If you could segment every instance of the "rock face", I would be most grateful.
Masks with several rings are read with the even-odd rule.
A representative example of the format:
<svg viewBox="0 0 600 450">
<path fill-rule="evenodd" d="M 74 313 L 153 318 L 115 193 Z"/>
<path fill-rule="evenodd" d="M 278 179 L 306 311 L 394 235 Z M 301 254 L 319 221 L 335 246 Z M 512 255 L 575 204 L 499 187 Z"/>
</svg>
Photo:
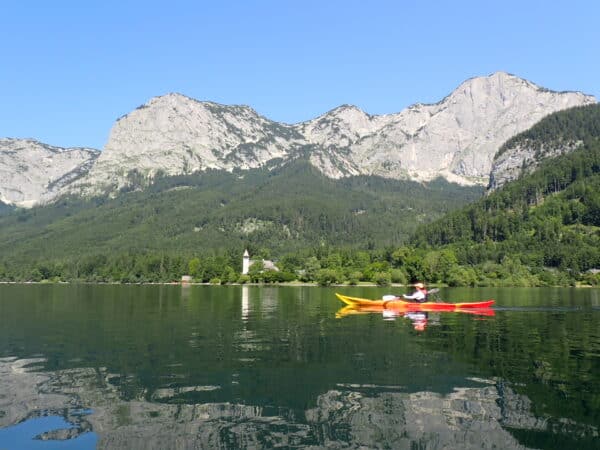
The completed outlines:
<svg viewBox="0 0 600 450">
<path fill-rule="evenodd" d="M 240 170 L 280 164 L 300 156 L 309 158 L 312 164 L 328 177 L 338 178 L 356 175 L 376 175 L 390 178 L 426 181 L 440 176 L 461 184 L 487 184 L 495 153 L 506 140 L 525 130 L 550 113 L 570 107 L 595 103 L 595 98 L 576 92 L 552 92 L 510 74 L 500 72 L 468 80 L 440 102 L 432 105 L 416 104 L 396 114 L 372 116 L 353 106 L 344 105 L 310 121 L 292 125 L 271 121 L 246 106 L 227 106 L 209 102 L 201 102 L 179 94 L 157 97 L 118 120 L 111 131 L 109 141 L 96 161 L 96 153 L 86 149 L 57 149 L 37 144 L 54 158 L 52 166 L 38 163 L 43 157 L 33 155 L 13 160 L 12 165 L 22 164 L 31 173 L 36 173 L 36 189 L 22 192 L 17 188 L 31 182 L 25 178 L 0 183 L 3 195 L 0 201 L 25 202 L 46 201 L 63 192 L 87 195 L 118 192 L 121 188 L 146 182 L 158 174 L 173 175 L 188 174 L 209 169 Z M 77 174 L 58 183 L 53 182 L 71 172 Z M 68 154 L 74 163 L 68 168 L 63 161 Z"/>
<path fill-rule="evenodd" d="M 507 139 L 530 127 L 543 117 L 553 112 L 575 106 L 594 103 L 595 98 L 576 92 L 552 92 L 512 75 L 499 72 L 488 76 L 467 80 L 441 102 L 432 105 L 416 104 L 397 114 L 371 116 L 353 106 L 343 105 L 315 119 L 293 126 L 270 121 L 246 106 L 225 106 L 207 102 L 200 102 L 178 94 L 157 97 L 117 121 L 104 150 L 87 177 L 79 184 L 85 192 L 94 193 L 100 190 L 115 190 L 128 184 L 128 173 L 136 171 L 146 178 L 161 172 L 172 175 L 196 172 L 210 168 L 232 170 L 253 168 L 307 154 L 312 164 L 329 177 L 336 178 L 360 174 L 427 181 L 439 176 L 460 184 L 487 184 L 494 154 Z"/>
<path fill-rule="evenodd" d="M 7 204 L 28 207 L 40 202 L 54 198 L 66 186 L 87 173 L 99 154 L 98 150 L 86 148 L 61 148 L 43 144 L 34 140 L 29 140 L 2 138 L 0 142 L 0 201 Z"/>
<path fill-rule="evenodd" d="M 491 192 L 502 187 L 507 183 L 517 178 L 523 173 L 529 173 L 535 170 L 542 160 L 555 157 L 575 150 L 583 144 L 583 142 L 568 142 L 557 145 L 555 143 L 541 149 L 534 149 L 525 142 L 509 148 L 496 158 L 493 162 L 489 180 L 488 192 Z"/>
<path fill-rule="evenodd" d="M 327 172 L 327 167 L 314 157 L 313 163 L 330 176 L 343 176 L 347 174 L 371 174 L 394 178 L 407 178 L 419 180 L 430 180 L 441 175 L 449 180 L 463 184 L 487 184 L 494 155 L 500 146 L 511 137 L 527 129 L 549 113 L 571 107 L 596 102 L 593 97 L 573 92 L 558 93 L 543 89 L 530 82 L 499 71 L 487 77 L 474 78 L 466 81 L 439 103 L 432 105 L 417 104 L 397 114 L 381 116 L 369 116 L 353 107 L 341 107 L 319 118 L 298 126 L 309 142 L 329 151 L 324 154 L 346 159 L 351 162 L 337 173 Z"/>
<path fill-rule="evenodd" d="M 285 158 L 296 141 L 301 141 L 302 137 L 295 132 L 292 127 L 267 120 L 247 106 L 224 106 L 209 102 L 202 102 L 177 94 L 170 94 L 154 98 L 144 105 L 118 120 L 112 129 L 109 140 L 98 160 L 82 184 L 85 191 L 98 192 L 98 188 L 112 190 L 128 185 L 128 174 L 135 171 L 144 177 L 152 177 L 159 173 L 170 175 L 186 174 L 209 169 L 245 169 L 256 168 L 275 158 Z"/>
</svg>

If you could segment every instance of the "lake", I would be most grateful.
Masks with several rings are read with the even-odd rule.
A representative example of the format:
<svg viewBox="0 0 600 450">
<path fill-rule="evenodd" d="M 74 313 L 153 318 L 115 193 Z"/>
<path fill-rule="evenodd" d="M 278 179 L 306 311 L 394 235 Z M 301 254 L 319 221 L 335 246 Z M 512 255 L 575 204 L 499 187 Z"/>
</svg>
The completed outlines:
<svg viewBox="0 0 600 450">
<path fill-rule="evenodd" d="M 334 293 L 377 299 L 384 294 L 406 292 L 401 288 L 348 287 L 330 288 L 305 287 L 69 285 L 0 285 L 0 449 L 74 449 L 303 448 L 399 448 L 422 449 L 455 448 L 600 448 L 600 289 L 524 288 L 441 289 L 440 296 L 450 302 L 497 299 L 492 314 L 436 313 L 408 316 L 378 312 L 344 315 Z"/>
</svg>

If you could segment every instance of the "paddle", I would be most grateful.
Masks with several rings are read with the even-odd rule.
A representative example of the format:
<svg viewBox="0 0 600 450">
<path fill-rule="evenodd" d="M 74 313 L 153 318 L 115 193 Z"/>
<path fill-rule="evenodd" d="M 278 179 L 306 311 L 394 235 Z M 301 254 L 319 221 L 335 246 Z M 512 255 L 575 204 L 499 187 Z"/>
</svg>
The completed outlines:
<svg viewBox="0 0 600 450">
<path fill-rule="evenodd" d="M 433 294 L 438 294 L 440 290 L 439 288 L 435 288 L 428 291 L 427 297 L 431 296 Z M 442 302 L 441 301 L 437 295 L 435 295 L 433 296 L 436 303 Z"/>
</svg>

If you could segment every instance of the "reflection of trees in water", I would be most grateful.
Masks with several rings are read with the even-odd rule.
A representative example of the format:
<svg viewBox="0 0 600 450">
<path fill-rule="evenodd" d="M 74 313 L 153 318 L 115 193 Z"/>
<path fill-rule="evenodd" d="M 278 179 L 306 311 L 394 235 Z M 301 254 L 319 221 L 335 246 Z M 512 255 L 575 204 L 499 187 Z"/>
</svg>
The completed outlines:
<svg viewBox="0 0 600 450">
<path fill-rule="evenodd" d="M 549 433 L 568 434 L 575 439 L 591 439 L 599 437 L 597 428 L 561 419 L 545 419 L 532 415 L 530 399 L 516 393 L 504 383 L 482 380 L 477 387 L 456 388 L 449 395 L 430 392 L 405 393 L 391 387 L 342 385 L 319 396 L 316 400 L 316 407 L 306 410 L 302 418 L 291 410 L 225 402 L 211 403 L 191 403 L 195 395 L 218 390 L 220 386 L 165 387 L 130 401 L 124 401 L 117 388 L 108 381 L 115 377 L 102 369 L 75 369 L 49 373 L 31 372 L 25 366 L 35 361 L 7 359 L 0 361 L 0 426 L 5 427 L 49 411 L 62 416 L 82 432 L 92 429 L 98 436 L 98 448 L 122 449 L 255 448 L 285 446 L 413 448 L 524 448 L 507 429 Z M 51 432 L 47 438 L 63 439 L 75 437 L 63 432 Z M 85 416 L 78 414 L 82 407 L 92 408 L 92 413 Z"/>
</svg>

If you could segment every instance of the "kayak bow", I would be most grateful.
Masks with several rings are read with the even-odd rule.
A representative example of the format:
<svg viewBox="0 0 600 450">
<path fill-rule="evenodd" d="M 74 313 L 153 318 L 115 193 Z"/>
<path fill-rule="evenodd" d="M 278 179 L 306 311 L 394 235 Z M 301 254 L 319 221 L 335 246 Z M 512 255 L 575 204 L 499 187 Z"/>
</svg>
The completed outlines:
<svg viewBox="0 0 600 450">
<path fill-rule="evenodd" d="M 445 303 L 429 302 L 419 303 L 406 301 L 399 298 L 391 300 L 373 300 L 347 296 L 336 293 L 336 296 L 343 302 L 348 305 L 356 307 L 374 307 L 384 309 L 390 309 L 406 311 L 451 311 L 478 308 L 489 308 L 494 302 L 494 300 L 490 300 L 475 302 L 451 303 Z"/>
</svg>

